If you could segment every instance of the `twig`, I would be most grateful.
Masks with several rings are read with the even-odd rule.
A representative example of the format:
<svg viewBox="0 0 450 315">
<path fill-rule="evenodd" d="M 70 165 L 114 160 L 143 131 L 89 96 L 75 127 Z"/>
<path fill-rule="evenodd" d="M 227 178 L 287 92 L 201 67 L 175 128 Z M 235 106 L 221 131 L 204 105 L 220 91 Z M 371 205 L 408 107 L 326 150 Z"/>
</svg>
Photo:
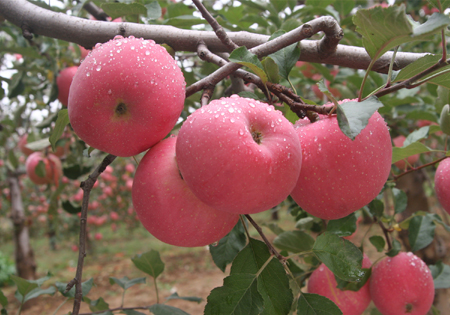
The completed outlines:
<svg viewBox="0 0 450 315">
<path fill-rule="evenodd" d="M 258 232 L 266 244 L 269 250 L 279 261 L 284 263 L 286 259 L 287 258 L 278 253 L 278 251 L 277 251 L 266 237 L 261 228 L 251 217 L 250 215 L 246 214 L 245 216 L 249 221 L 255 228 Z"/>
<path fill-rule="evenodd" d="M 115 160 L 116 156 L 110 154 L 105 157 L 101 163 L 85 181 L 81 182 L 80 186 L 84 192 L 83 197 L 80 224 L 80 228 L 79 251 L 76 275 L 74 279 L 70 281 L 66 288 L 66 293 L 72 288 L 74 284 L 76 285 L 74 302 L 72 315 L 78 315 L 80 310 L 82 295 L 82 288 L 81 283 L 84 258 L 86 255 L 87 219 L 87 215 L 90 193 L 98 177 L 106 168 L 110 164 Z"/>
<path fill-rule="evenodd" d="M 215 32 L 217 36 L 221 41 L 228 49 L 229 51 L 233 51 L 235 49 L 239 47 L 239 46 L 234 43 L 228 36 L 224 29 L 223 28 L 217 21 L 208 11 L 199 0 L 192 0 L 207 22 L 208 22 Z"/>
<path fill-rule="evenodd" d="M 214 87 L 210 88 L 208 88 L 204 90 L 201 98 L 201 106 L 203 106 L 207 105 L 212 97 L 214 91 Z"/>
<path fill-rule="evenodd" d="M 445 159 L 449 157 L 447 156 L 445 156 L 429 163 L 413 168 L 410 169 L 398 175 L 393 174 L 393 180 L 395 181 L 399 179 L 401 177 L 409 173 L 422 169 L 426 167 L 431 166 L 435 164 L 440 162 Z"/>
<path fill-rule="evenodd" d="M 391 239 L 390 241 L 389 233 L 390 231 L 386 228 L 382 222 L 375 217 L 374 218 L 377 223 L 378 223 L 382 230 L 386 240 L 386 242 L 388 246 L 388 250 L 391 250 L 392 248 Z"/>
</svg>

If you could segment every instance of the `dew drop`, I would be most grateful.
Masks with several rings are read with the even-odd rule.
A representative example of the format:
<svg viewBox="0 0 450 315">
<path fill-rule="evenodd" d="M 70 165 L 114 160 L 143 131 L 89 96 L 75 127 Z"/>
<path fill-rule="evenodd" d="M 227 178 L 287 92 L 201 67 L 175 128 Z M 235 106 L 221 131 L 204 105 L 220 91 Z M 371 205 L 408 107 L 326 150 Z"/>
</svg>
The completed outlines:
<svg viewBox="0 0 450 315">
<path fill-rule="evenodd" d="M 231 114 L 232 113 L 235 111 L 234 108 L 228 108 L 228 110 Z"/>
<path fill-rule="evenodd" d="M 150 51 L 147 50 L 145 53 L 146 55 L 150 55 Z"/>
<path fill-rule="evenodd" d="M 110 88 L 107 92 L 108 95 L 111 95 L 112 94 L 112 90 Z"/>
<path fill-rule="evenodd" d="M 135 46 L 131 46 L 130 49 L 133 50 L 135 49 Z"/>
<path fill-rule="evenodd" d="M 101 43 L 97 43 L 94 47 L 94 48 L 98 48 L 103 45 Z"/>
<path fill-rule="evenodd" d="M 230 120 L 231 123 L 234 123 L 235 121 L 234 117 L 233 119 L 232 117 Z"/>
<path fill-rule="evenodd" d="M 101 65 L 99 65 L 96 67 L 96 71 L 100 71 L 101 69 Z"/>
<path fill-rule="evenodd" d="M 117 35 L 112 39 L 117 40 L 125 38 L 121 35 Z"/>
<path fill-rule="evenodd" d="M 87 72 L 86 75 L 88 77 L 91 75 L 90 72 Z"/>
<path fill-rule="evenodd" d="M 121 46 L 122 44 L 122 42 L 121 41 L 117 41 L 116 44 L 116 46 Z"/>
</svg>

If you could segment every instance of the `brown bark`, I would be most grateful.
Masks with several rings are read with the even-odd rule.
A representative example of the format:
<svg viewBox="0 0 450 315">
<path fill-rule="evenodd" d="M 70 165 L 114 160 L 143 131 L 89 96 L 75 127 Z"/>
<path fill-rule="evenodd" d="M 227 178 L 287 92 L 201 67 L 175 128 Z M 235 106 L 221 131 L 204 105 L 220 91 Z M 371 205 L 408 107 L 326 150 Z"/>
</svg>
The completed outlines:
<svg viewBox="0 0 450 315">
<path fill-rule="evenodd" d="M 9 172 L 8 179 L 10 189 L 11 201 L 11 217 L 14 227 L 14 233 L 13 238 L 15 246 L 15 260 L 17 275 L 25 279 L 36 279 L 36 264 L 33 251 L 30 245 L 29 233 L 23 205 L 21 192 L 18 175 Z"/>
</svg>

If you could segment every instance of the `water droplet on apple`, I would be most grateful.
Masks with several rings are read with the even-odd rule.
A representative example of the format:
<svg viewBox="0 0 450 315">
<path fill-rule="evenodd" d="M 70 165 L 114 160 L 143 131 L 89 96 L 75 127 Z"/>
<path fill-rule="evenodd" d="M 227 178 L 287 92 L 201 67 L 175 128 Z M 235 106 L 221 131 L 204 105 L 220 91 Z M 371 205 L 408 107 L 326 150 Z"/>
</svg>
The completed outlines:
<svg viewBox="0 0 450 315">
<path fill-rule="evenodd" d="M 121 41 L 117 41 L 116 44 L 116 46 L 121 46 L 122 44 L 122 42 Z"/>
<path fill-rule="evenodd" d="M 146 55 L 150 55 L 150 51 L 146 51 L 145 53 Z"/>
<path fill-rule="evenodd" d="M 234 117 L 233 119 L 232 117 L 230 120 L 231 123 L 234 123 L 235 121 Z"/>
<path fill-rule="evenodd" d="M 227 110 L 231 113 L 233 113 L 234 112 L 234 108 L 230 108 Z"/>
<path fill-rule="evenodd" d="M 96 71 L 100 71 L 101 69 L 101 65 L 99 65 L 96 67 Z"/>
<path fill-rule="evenodd" d="M 125 38 L 124 37 L 120 35 L 117 35 L 112 39 L 117 40 Z"/>
<path fill-rule="evenodd" d="M 86 75 L 88 78 L 90 76 L 90 72 L 87 72 Z"/>
</svg>

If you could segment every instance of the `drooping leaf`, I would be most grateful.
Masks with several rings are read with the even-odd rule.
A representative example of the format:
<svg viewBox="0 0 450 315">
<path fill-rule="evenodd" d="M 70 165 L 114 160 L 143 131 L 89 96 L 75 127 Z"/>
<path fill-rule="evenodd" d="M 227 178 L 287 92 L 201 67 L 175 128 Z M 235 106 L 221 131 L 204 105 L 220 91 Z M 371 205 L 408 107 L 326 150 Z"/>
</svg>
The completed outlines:
<svg viewBox="0 0 450 315">
<path fill-rule="evenodd" d="M 82 165 L 76 164 L 78 165 L 74 165 L 66 167 L 63 168 L 63 174 L 68 178 L 74 180 L 78 179 L 79 177 L 89 172 L 92 168 L 88 166 Z"/>
<path fill-rule="evenodd" d="M 6 308 L 7 304 L 8 306 L 8 301 L 6 297 L 3 292 L 3 291 L 0 290 L 0 305 L 2 305 L 2 307 Z"/>
<path fill-rule="evenodd" d="M 145 273 L 149 274 L 151 277 L 156 278 L 164 271 L 164 264 L 161 259 L 159 252 L 153 250 L 148 251 L 148 252 L 134 256 L 132 259 L 132 261 L 137 268 Z"/>
<path fill-rule="evenodd" d="M 318 294 L 306 293 L 302 293 L 298 301 L 297 314 L 300 315 L 342 315 L 343 313 L 335 303 L 329 299 L 325 297 Z"/>
<path fill-rule="evenodd" d="M 214 262 L 218 268 L 224 272 L 227 265 L 232 262 L 238 253 L 245 247 L 246 243 L 246 236 L 244 228 L 240 219 L 233 229 L 224 237 L 220 240 L 216 246 L 209 246 L 209 249 Z"/>
<path fill-rule="evenodd" d="M 411 220 L 409 224 L 409 228 L 408 229 L 409 233 L 408 235 L 411 248 L 412 251 L 416 251 L 421 249 L 429 245 L 433 241 L 435 232 L 435 228 L 436 226 L 432 219 L 428 216 L 414 216 Z"/>
<path fill-rule="evenodd" d="M 66 200 L 62 202 L 62 206 L 65 211 L 71 214 L 76 214 L 81 212 L 82 208 L 81 206 L 77 207 L 76 207 L 68 200 Z"/>
<path fill-rule="evenodd" d="M 171 306 L 163 304 L 155 304 L 151 306 L 150 305 L 149 310 L 155 315 L 189 315 L 189 314 L 182 310 L 178 308 Z"/>
<path fill-rule="evenodd" d="M 395 188 L 393 188 L 392 191 L 394 199 L 394 205 L 395 213 L 397 214 L 402 212 L 406 209 L 408 200 L 407 196 L 405 192 L 399 189 Z"/>
<path fill-rule="evenodd" d="M 335 276 L 335 279 L 337 283 L 337 288 L 343 290 L 355 291 L 355 292 L 360 290 L 369 280 L 371 275 L 371 269 L 369 268 L 370 269 L 363 268 L 364 273 L 365 273 L 363 278 L 362 278 L 360 282 L 350 282 L 342 280 Z"/>
<path fill-rule="evenodd" d="M 28 293 L 35 289 L 39 287 L 39 285 L 33 282 L 30 282 L 30 281 L 14 275 L 10 275 L 12 281 L 13 280 L 17 287 L 17 292 L 19 292 L 20 293 L 22 297 L 26 296 Z"/>
<path fill-rule="evenodd" d="M 318 236 L 312 249 L 314 254 L 337 276 L 343 280 L 348 281 L 360 281 L 364 275 L 364 273 L 361 268 L 363 256 L 361 252 L 353 243 L 334 234 L 329 232 L 325 232 Z"/>
<path fill-rule="evenodd" d="M 264 301 L 264 312 L 260 313 L 263 315 L 284 315 L 288 313 L 293 301 L 293 297 L 289 285 L 289 280 L 282 264 L 276 259 L 272 259 L 267 247 L 265 243 L 251 238 L 248 244 L 236 257 L 231 268 L 230 275 L 253 274 L 260 273 L 257 279 L 257 288 Z M 260 270 L 269 259 L 270 261 L 261 272 Z"/>
<path fill-rule="evenodd" d="M 348 137 L 353 140 L 354 140 L 359 133 L 367 126 L 369 118 L 383 105 L 375 96 L 372 96 L 367 99 L 361 102 L 351 101 L 340 104 L 337 108 L 337 117 L 339 126 L 342 132 Z"/>
<path fill-rule="evenodd" d="M 96 300 L 92 300 L 87 297 L 83 296 L 83 301 L 87 303 L 89 307 L 89 309 L 93 312 L 104 311 L 106 311 L 100 314 L 103 315 L 111 315 L 114 314 L 110 311 L 108 311 L 109 309 L 109 304 L 105 302 L 105 301 L 101 296 L 100 298 Z"/>
<path fill-rule="evenodd" d="M 380 217 L 383 215 L 384 209 L 384 205 L 383 201 L 376 199 L 375 199 L 368 204 L 368 208 L 370 212 L 373 216 Z"/>
<path fill-rule="evenodd" d="M 111 285 L 116 284 L 118 284 L 122 289 L 126 290 L 132 286 L 136 284 L 141 284 L 146 282 L 146 278 L 145 277 L 130 279 L 127 277 L 125 276 L 120 279 L 115 277 L 111 277 L 110 276 L 109 281 Z"/>
<path fill-rule="evenodd" d="M 259 76 L 264 83 L 268 82 L 268 78 L 265 73 L 264 68 L 257 56 L 249 51 L 247 49 L 245 46 L 241 46 L 233 51 L 229 57 L 229 61 L 243 65 L 251 69 L 255 74 Z"/>
<path fill-rule="evenodd" d="M 438 261 L 435 265 L 430 265 L 429 267 L 431 271 L 433 276 L 435 289 L 441 289 L 450 288 L 450 266 L 446 264 L 445 265 L 442 261 Z"/>
<path fill-rule="evenodd" d="M 420 140 L 425 139 L 428 137 L 430 129 L 430 126 L 426 126 L 414 131 L 407 136 L 404 142 L 402 147 L 406 147 L 410 144 L 416 142 Z"/>
<path fill-rule="evenodd" d="M 34 151 L 40 151 L 46 148 L 51 145 L 48 137 L 43 139 L 40 139 L 26 144 L 26 147 Z"/>
<path fill-rule="evenodd" d="M 263 66 L 269 82 L 275 83 L 278 84 L 280 80 L 279 71 L 279 67 L 271 57 L 266 57 L 261 62 Z"/>
<path fill-rule="evenodd" d="M 179 296 L 177 292 L 175 292 L 166 298 L 166 300 L 183 300 L 193 302 L 200 303 L 204 300 L 202 298 L 191 296 Z"/>
<path fill-rule="evenodd" d="M 374 235 L 369 238 L 370 243 L 376 248 L 378 252 L 382 252 L 384 249 L 386 243 L 384 238 L 383 237 L 378 235 Z"/>
<path fill-rule="evenodd" d="M 229 315 L 258 315 L 263 311 L 264 303 L 263 299 L 257 288 L 257 276 L 254 274 L 233 274 L 225 278 L 223 286 L 213 289 L 207 298 L 207 303 L 204 311 L 204 315 L 214 315 L 218 314 Z"/>
<path fill-rule="evenodd" d="M 298 253 L 306 251 L 311 250 L 314 244 L 314 238 L 308 234 L 302 231 L 295 230 L 293 231 L 287 231 L 280 234 L 274 239 L 273 244 L 280 249 L 283 250 L 294 253 Z"/>
<path fill-rule="evenodd" d="M 63 109 L 58 112 L 57 120 L 49 138 L 49 143 L 50 141 L 53 151 L 57 150 L 56 149 L 56 143 L 61 137 L 64 132 L 65 127 L 69 124 L 69 120 L 68 113 L 67 109 Z"/>
<path fill-rule="evenodd" d="M 357 220 L 356 215 L 353 213 L 343 218 L 335 220 L 331 220 L 328 222 L 326 230 L 331 233 L 335 234 L 341 237 L 352 235 L 356 230 L 357 226 L 356 221 L 357 223 Z"/>
<path fill-rule="evenodd" d="M 160 5 L 158 1 L 154 1 L 150 3 L 145 5 L 144 5 L 147 10 L 147 18 L 152 20 L 154 19 L 158 19 L 162 14 L 162 10 Z"/>
<path fill-rule="evenodd" d="M 412 155 L 419 154 L 432 151 L 432 150 L 423 144 L 419 142 L 414 142 L 408 145 L 409 146 L 398 148 L 400 147 L 393 147 L 392 152 L 392 164 L 396 162 L 407 158 Z"/>
</svg>

